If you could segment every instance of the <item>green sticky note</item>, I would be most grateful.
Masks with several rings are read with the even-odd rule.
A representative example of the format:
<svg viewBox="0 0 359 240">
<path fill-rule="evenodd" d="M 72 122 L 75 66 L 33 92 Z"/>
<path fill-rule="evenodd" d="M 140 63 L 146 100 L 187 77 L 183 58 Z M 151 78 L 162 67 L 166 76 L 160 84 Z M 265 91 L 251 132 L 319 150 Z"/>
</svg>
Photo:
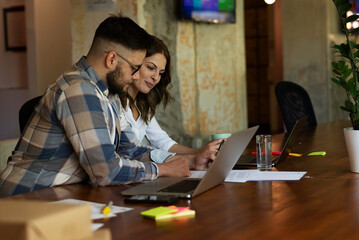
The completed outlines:
<svg viewBox="0 0 359 240">
<path fill-rule="evenodd" d="M 309 156 L 325 156 L 326 154 L 326 152 L 324 151 L 319 151 L 315 152 L 312 152 L 307 155 Z"/>
<path fill-rule="evenodd" d="M 161 216 L 172 213 L 177 211 L 177 209 L 172 209 L 166 208 L 162 206 L 154 208 L 141 212 L 141 215 L 152 218 L 157 218 L 155 217 Z"/>
</svg>

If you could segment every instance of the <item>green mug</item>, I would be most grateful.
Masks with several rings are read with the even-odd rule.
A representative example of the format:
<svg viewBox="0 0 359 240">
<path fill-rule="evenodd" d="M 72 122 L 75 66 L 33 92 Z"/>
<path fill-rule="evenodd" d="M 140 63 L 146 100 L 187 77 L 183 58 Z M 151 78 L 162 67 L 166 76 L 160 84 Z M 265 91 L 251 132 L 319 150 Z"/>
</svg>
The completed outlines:
<svg viewBox="0 0 359 240">
<path fill-rule="evenodd" d="M 227 138 L 231 136 L 231 133 L 222 133 L 220 134 L 213 134 L 211 135 L 211 139 L 214 140 L 223 138 Z"/>
</svg>

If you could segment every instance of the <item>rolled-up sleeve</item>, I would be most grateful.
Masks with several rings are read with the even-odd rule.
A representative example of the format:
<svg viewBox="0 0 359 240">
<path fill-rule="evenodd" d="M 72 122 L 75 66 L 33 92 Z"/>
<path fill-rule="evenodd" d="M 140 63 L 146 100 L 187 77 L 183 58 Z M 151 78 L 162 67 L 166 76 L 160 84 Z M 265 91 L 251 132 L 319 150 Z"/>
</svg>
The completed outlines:
<svg viewBox="0 0 359 240">
<path fill-rule="evenodd" d="M 154 148 L 162 149 L 164 151 L 168 151 L 176 142 L 171 138 L 168 135 L 160 126 L 157 121 L 155 117 L 153 117 L 149 122 L 147 127 L 146 128 L 146 136 L 149 141 Z"/>
<path fill-rule="evenodd" d="M 137 139 L 136 135 L 133 130 L 132 127 L 125 116 L 124 110 L 122 107 L 118 97 L 112 96 L 111 100 L 115 105 L 119 111 L 119 118 L 121 130 L 120 142 L 118 147 L 116 151 L 122 156 L 132 159 L 136 159 L 142 161 L 147 161 L 151 160 L 157 163 L 162 163 L 169 157 L 174 155 L 174 153 L 167 152 L 160 149 L 154 149 L 149 146 L 143 146 L 141 142 Z"/>
</svg>

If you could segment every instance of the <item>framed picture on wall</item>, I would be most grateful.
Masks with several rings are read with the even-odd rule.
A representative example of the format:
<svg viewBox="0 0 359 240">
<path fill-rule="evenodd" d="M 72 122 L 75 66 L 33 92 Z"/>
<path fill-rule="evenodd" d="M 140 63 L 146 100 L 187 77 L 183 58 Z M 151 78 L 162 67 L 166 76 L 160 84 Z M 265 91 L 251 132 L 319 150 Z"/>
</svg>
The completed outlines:
<svg viewBox="0 0 359 240">
<path fill-rule="evenodd" d="M 25 15 L 25 6 L 17 6 L 19 7 L 3 8 L 4 25 L 5 47 L 5 51 L 22 51 L 26 50 L 26 38 Z"/>
</svg>

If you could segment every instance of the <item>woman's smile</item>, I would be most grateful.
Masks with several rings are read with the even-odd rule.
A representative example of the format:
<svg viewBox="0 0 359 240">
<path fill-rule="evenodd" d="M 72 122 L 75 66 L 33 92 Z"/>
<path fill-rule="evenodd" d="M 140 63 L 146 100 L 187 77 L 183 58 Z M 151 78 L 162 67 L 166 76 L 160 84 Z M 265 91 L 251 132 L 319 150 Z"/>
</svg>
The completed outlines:
<svg viewBox="0 0 359 240">
<path fill-rule="evenodd" d="M 152 89 L 154 85 L 154 84 L 151 83 L 147 81 L 145 81 L 146 84 L 148 88 Z"/>
</svg>

